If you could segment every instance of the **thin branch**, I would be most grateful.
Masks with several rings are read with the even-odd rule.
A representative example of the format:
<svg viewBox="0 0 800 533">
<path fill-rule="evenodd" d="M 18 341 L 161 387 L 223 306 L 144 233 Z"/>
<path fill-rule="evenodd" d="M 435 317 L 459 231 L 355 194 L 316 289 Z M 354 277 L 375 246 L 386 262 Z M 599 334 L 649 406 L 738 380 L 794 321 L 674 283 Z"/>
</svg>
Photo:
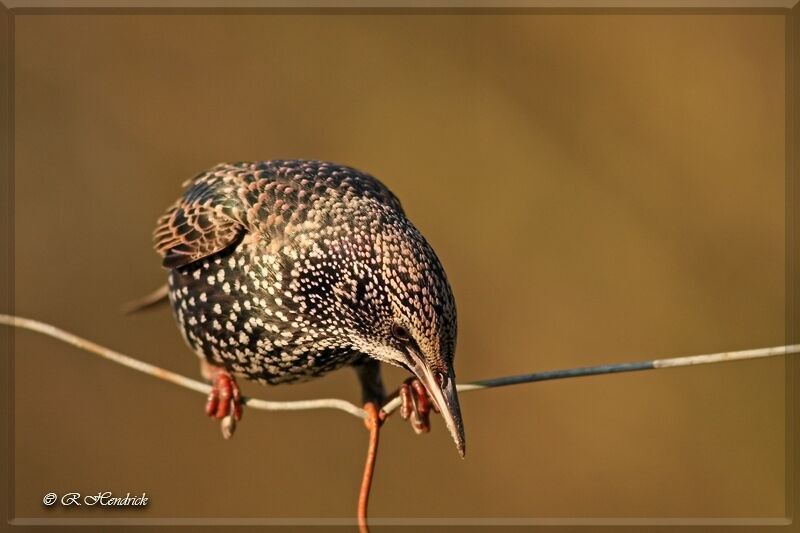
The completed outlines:
<svg viewBox="0 0 800 533">
<path fill-rule="evenodd" d="M 373 403 L 366 403 L 365 408 L 368 417 L 365 420 L 365 425 L 370 434 L 368 448 L 359 496 L 357 511 L 357 520 L 360 533 L 369 533 L 367 518 L 369 497 L 373 478 L 378 449 L 380 428 L 385 418 L 378 406 Z"/>
<path fill-rule="evenodd" d="M 48 324 L 30 319 L 0 314 L 0 324 L 26 329 L 47 335 L 127 367 L 192 390 L 207 394 L 211 391 L 211 387 L 206 384 L 144 362 L 104 347 Z M 323 399 L 279 402 L 250 398 L 244 398 L 244 403 L 249 407 L 271 411 L 289 411 L 326 408 L 341 410 L 359 418 L 365 418 L 366 414 L 364 410 L 349 402 L 339 399 Z"/>
</svg>

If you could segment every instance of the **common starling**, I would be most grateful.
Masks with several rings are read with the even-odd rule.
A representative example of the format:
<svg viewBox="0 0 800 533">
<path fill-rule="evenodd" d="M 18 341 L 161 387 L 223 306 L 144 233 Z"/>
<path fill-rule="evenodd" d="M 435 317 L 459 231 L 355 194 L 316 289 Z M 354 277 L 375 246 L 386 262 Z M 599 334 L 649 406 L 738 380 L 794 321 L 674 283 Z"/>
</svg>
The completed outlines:
<svg viewBox="0 0 800 533">
<path fill-rule="evenodd" d="M 154 234 L 155 246 L 168 270 L 168 294 L 176 320 L 187 343 L 200 358 L 204 374 L 214 385 L 205 411 L 212 417 L 229 420 L 241 418 L 241 401 L 234 375 L 271 385 L 308 380 L 347 365 L 355 367 L 362 387 L 362 399 L 380 404 L 387 398 L 380 374 L 380 362 L 403 367 L 414 375 L 401 388 L 404 418 L 410 415 L 418 432 L 427 431 L 429 408 L 440 411 L 462 457 L 465 449 L 464 432 L 456 390 L 453 363 L 457 334 L 455 301 L 444 270 L 433 249 L 405 215 L 398 198 L 376 178 L 355 169 L 323 161 L 275 160 L 269 161 L 222 163 L 186 182 L 184 193 L 158 221 Z"/>
</svg>

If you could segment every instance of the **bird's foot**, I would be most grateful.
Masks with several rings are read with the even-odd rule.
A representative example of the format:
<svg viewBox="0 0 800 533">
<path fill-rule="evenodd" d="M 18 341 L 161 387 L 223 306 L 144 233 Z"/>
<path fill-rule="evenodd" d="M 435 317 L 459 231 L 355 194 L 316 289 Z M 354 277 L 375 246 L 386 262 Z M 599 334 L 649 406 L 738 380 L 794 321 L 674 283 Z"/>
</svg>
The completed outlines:
<svg viewBox="0 0 800 533">
<path fill-rule="evenodd" d="M 400 411 L 402 418 L 410 421 L 413 429 L 418 434 L 426 433 L 430 431 L 430 414 L 431 410 L 439 412 L 435 404 L 431 399 L 421 381 L 416 378 L 408 378 L 401 386 L 399 390 L 399 395 L 402 403 Z"/>
<path fill-rule="evenodd" d="M 205 409 L 207 416 L 220 420 L 223 437 L 227 439 L 231 437 L 235 431 L 237 422 L 242 419 L 243 403 L 239 387 L 233 375 L 225 369 L 209 365 L 203 367 L 203 372 L 211 383 L 212 389 L 209 394 Z"/>
</svg>

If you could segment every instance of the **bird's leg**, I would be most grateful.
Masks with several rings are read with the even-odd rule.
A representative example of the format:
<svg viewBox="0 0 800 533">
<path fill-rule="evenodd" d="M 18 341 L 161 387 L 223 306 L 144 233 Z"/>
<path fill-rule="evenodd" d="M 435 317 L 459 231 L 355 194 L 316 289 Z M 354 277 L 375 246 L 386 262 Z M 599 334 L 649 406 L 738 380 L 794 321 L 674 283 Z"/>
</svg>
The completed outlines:
<svg viewBox="0 0 800 533">
<path fill-rule="evenodd" d="M 386 391 L 382 381 L 380 370 L 380 363 L 375 360 L 365 358 L 354 363 L 353 367 L 356 371 L 360 383 L 362 388 L 362 401 L 364 404 L 369 403 L 374 403 L 380 408 L 387 399 Z"/>
<path fill-rule="evenodd" d="M 429 396 L 424 386 L 420 380 L 416 378 L 409 378 L 400 386 L 399 393 L 402 402 L 400 411 L 402 418 L 410 420 L 412 427 L 417 434 L 426 433 L 430 431 L 430 414 L 431 410 L 439 412 L 435 404 Z"/>
<path fill-rule="evenodd" d="M 403 418 L 410 421 L 413 429 L 417 434 L 430 432 L 430 411 L 439 412 L 435 404 L 431 399 L 421 381 L 416 378 L 408 378 L 400 387 L 397 393 L 400 397 L 402 402 L 400 412 Z M 372 403 L 380 407 L 386 403 L 387 397 L 382 381 L 380 371 L 380 363 L 371 359 L 353 365 L 358 375 L 362 388 L 362 401 L 366 404 Z M 386 416 L 384 412 L 380 411 L 382 418 Z"/>
<path fill-rule="evenodd" d="M 208 397 L 205 410 L 207 416 L 220 420 L 223 437 L 227 439 L 231 437 L 235 430 L 237 421 L 241 420 L 243 403 L 239 387 L 233 375 L 226 369 L 201 361 L 201 371 L 204 377 L 211 383 L 212 389 Z"/>
</svg>

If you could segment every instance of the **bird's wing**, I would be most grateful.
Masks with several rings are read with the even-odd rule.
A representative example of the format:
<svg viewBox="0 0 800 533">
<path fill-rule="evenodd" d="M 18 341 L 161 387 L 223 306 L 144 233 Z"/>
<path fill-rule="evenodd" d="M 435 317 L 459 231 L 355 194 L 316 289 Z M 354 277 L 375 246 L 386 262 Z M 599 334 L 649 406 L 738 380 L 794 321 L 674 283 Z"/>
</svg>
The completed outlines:
<svg viewBox="0 0 800 533">
<path fill-rule="evenodd" d="M 258 235 L 262 243 L 280 243 L 287 234 L 333 224 L 335 216 L 352 216 L 352 213 L 333 213 L 333 208 L 316 209 L 316 205 L 321 199 L 336 200 L 343 207 L 348 200 L 359 197 L 387 206 L 402 214 L 400 202 L 391 191 L 375 178 L 351 168 L 318 161 L 295 160 L 291 161 L 274 161 L 223 163 L 187 181 L 185 193 L 159 220 L 154 234 L 155 248 L 163 257 L 163 266 L 170 268 L 177 268 L 221 251 L 234 244 L 246 233 L 251 232 Z"/>
<path fill-rule="evenodd" d="M 246 224 L 243 220 L 243 205 L 238 193 L 241 187 L 236 176 L 222 172 L 215 168 L 188 181 L 184 195 L 159 218 L 154 234 L 155 248 L 163 257 L 163 265 L 168 268 L 176 268 L 193 262 L 220 251 L 237 242 L 244 233 Z"/>
</svg>

